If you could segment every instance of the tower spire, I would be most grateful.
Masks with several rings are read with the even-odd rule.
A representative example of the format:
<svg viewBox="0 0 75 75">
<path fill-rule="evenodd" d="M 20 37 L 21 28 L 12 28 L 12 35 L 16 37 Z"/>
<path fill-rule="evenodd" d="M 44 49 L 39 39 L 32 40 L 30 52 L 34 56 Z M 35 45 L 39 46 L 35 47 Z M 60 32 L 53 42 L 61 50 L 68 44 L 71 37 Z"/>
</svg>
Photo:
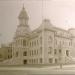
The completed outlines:
<svg viewBox="0 0 75 75">
<path fill-rule="evenodd" d="M 21 11 L 19 15 L 19 19 L 29 19 L 29 17 L 25 9 L 24 4 L 23 2 L 23 6 Z"/>
<path fill-rule="evenodd" d="M 28 15 L 24 7 L 24 3 L 21 11 L 18 17 L 20 24 L 21 25 L 28 25 L 29 16 Z"/>
</svg>

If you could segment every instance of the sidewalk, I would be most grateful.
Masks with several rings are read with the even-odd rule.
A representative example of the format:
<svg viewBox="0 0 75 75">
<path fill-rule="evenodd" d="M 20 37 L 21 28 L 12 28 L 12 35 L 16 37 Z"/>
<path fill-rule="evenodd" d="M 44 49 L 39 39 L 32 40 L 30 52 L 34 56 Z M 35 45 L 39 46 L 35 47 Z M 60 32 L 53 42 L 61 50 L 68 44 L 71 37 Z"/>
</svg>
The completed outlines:
<svg viewBox="0 0 75 75">
<path fill-rule="evenodd" d="M 61 69 L 60 70 L 60 66 L 47 66 L 39 68 L 38 66 L 38 68 L 32 67 L 0 67 L 0 72 L 4 71 L 8 72 L 6 71 L 11 72 L 16 72 L 16 74 L 19 72 L 24 72 L 29 75 L 43 74 L 45 75 L 50 74 L 56 74 L 54 75 L 59 74 L 71 74 L 69 75 L 75 74 L 75 65 L 65 65 L 61 67 L 63 68 Z"/>
<path fill-rule="evenodd" d="M 38 69 L 44 70 L 48 70 L 48 69 L 52 70 L 75 70 L 75 65 L 62 65 L 62 69 L 60 67 L 60 65 L 56 66 L 49 66 L 37 67 L 29 67 L 25 66 L 27 67 L 23 66 L 0 66 L 0 70 L 8 70 L 6 69 L 11 70 L 40 70 Z"/>
</svg>

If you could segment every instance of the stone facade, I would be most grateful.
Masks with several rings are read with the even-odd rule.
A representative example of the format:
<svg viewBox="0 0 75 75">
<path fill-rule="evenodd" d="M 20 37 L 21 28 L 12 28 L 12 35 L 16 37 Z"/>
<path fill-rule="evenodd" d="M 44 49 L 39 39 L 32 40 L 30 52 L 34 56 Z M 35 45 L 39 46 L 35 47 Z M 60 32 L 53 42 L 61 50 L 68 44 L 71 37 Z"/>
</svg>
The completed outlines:
<svg viewBox="0 0 75 75">
<path fill-rule="evenodd" d="M 72 29 L 66 30 L 59 28 L 56 27 L 51 24 L 50 20 L 46 19 L 43 20 L 41 25 L 36 29 L 32 31 L 31 30 L 28 24 L 29 17 L 28 16 L 26 11 L 24 7 L 23 7 L 22 11 L 20 13 L 19 18 L 18 16 L 19 20 L 19 24 L 16 31 L 13 41 L 12 45 L 12 49 L 13 53 L 12 51 L 13 60 L 14 64 L 20 65 L 25 64 L 54 64 L 65 63 L 69 63 L 71 60 L 71 53 L 72 53 L 74 48 L 73 43 L 75 43 L 75 37 L 73 37 L 74 35 L 73 33 L 75 30 L 73 32 Z"/>
<path fill-rule="evenodd" d="M 4 62 L 2 61 L 8 60 L 12 58 L 12 48 L 9 44 L 8 46 L 6 45 L 2 45 L 0 49 L 0 62 Z"/>
</svg>

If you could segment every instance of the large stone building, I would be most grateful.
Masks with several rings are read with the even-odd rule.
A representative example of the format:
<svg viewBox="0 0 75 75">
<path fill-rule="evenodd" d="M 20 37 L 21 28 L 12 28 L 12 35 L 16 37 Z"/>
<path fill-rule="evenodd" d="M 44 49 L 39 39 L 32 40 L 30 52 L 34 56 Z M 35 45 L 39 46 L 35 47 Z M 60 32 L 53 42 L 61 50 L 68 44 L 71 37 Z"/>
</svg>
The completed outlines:
<svg viewBox="0 0 75 75">
<path fill-rule="evenodd" d="M 11 44 L 8 45 L 2 44 L 0 48 L 0 63 L 4 61 L 8 60 L 12 58 L 12 49 Z"/>
<path fill-rule="evenodd" d="M 31 30 L 28 24 L 29 18 L 29 17 L 24 7 L 23 8 L 20 13 L 18 18 L 19 20 L 19 24 L 16 31 L 13 41 L 12 50 L 13 54 L 12 52 L 13 60 L 13 64 L 19 64 L 17 65 L 28 64 L 54 64 L 65 63 L 69 63 L 71 60 L 71 54 L 74 48 L 75 38 L 75 33 L 73 35 L 73 33 L 75 30 L 73 29 L 66 30 L 62 29 L 56 27 L 51 24 L 50 20 L 46 19 L 43 20 L 40 26 L 36 29 L 32 31 Z"/>
</svg>

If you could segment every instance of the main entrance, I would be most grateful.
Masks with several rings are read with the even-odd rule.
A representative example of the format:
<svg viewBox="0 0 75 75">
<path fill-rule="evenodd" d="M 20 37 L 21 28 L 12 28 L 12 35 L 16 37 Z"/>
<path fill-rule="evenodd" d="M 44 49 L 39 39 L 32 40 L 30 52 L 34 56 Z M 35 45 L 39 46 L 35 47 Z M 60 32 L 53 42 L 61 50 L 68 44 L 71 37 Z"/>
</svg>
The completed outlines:
<svg viewBox="0 0 75 75">
<path fill-rule="evenodd" d="M 25 64 L 27 64 L 27 60 L 26 59 L 22 62 Z"/>
</svg>

